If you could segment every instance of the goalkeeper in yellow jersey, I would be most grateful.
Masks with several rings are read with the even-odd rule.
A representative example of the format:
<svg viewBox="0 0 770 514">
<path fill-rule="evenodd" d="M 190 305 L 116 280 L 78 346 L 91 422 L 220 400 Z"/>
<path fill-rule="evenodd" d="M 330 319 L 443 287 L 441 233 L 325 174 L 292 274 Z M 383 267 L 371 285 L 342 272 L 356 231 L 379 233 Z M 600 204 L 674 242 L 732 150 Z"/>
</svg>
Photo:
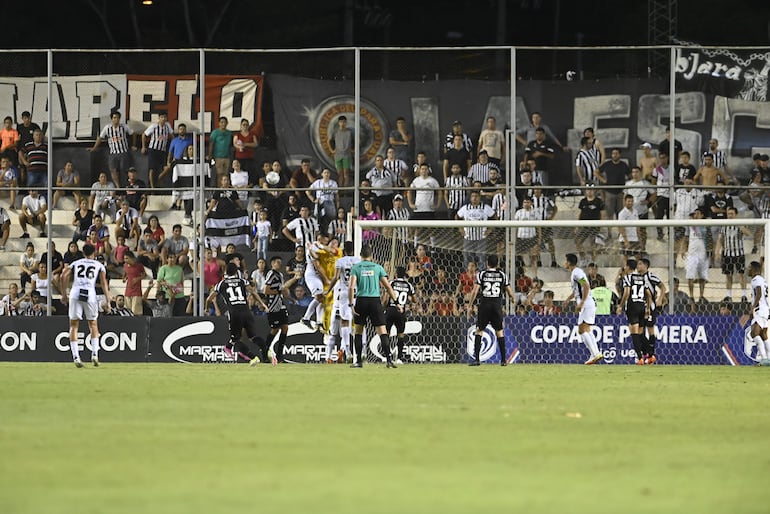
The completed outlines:
<svg viewBox="0 0 770 514">
<path fill-rule="evenodd" d="M 325 277 L 329 279 L 324 285 L 327 289 L 331 278 L 335 277 L 335 266 L 338 259 L 343 255 L 339 247 L 339 240 L 332 238 L 326 245 L 318 250 L 318 261 Z M 324 296 L 323 307 L 323 314 L 322 319 L 316 319 L 317 323 L 321 332 L 325 334 L 329 333 L 332 320 L 332 311 L 334 296 L 331 290 Z"/>
</svg>

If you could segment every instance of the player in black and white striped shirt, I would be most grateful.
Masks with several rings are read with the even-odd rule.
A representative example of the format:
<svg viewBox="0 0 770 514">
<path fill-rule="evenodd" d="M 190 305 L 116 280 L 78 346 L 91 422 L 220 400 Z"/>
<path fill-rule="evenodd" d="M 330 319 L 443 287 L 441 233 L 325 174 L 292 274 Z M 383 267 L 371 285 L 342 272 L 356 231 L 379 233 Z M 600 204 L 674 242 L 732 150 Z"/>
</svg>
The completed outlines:
<svg viewBox="0 0 770 514">
<path fill-rule="evenodd" d="M 284 227 L 282 232 L 286 238 L 294 242 L 295 246 L 300 246 L 305 247 L 307 244 L 315 241 L 319 228 L 318 220 L 310 216 L 310 212 L 307 206 L 300 207 L 300 216 L 292 220 Z"/>
<path fill-rule="evenodd" d="M 664 302 L 666 295 L 666 287 L 664 283 L 657 274 L 649 271 L 650 263 L 649 259 L 644 258 L 637 262 L 637 271 L 644 278 L 645 288 L 649 291 L 650 297 L 650 314 L 641 321 L 642 330 L 641 337 L 641 342 L 643 349 L 643 364 L 653 364 L 658 361 L 655 354 L 656 344 L 655 326 L 658 314 Z"/>
<path fill-rule="evenodd" d="M 113 182 L 119 189 L 126 181 L 121 181 L 121 172 L 126 171 L 132 164 L 131 159 L 130 150 L 136 150 L 136 137 L 132 129 L 125 124 L 121 122 L 121 113 L 118 111 L 112 111 L 111 116 L 111 123 L 103 127 L 93 146 L 88 150 L 92 152 L 98 148 L 102 141 L 106 140 L 109 148 L 108 164 L 112 177 Z M 127 136 L 132 136 L 132 141 L 130 144 Z"/>
<path fill-rule="evenodd" d="M 744 227 L 734 225 L 720 227 L 715 255 L 721 255 L 722 260 L 721 267 L 722 273 L 726 279 L 727 298 L 732 301 L 733 274 L 738 273 L 742 296 L 742 301 L 747 301 L 748 291 L 746 287 L 745 268 L 745 259 L 744 234 L 750 235 L 750 232 Z M 726 209 L 727 219 L 735 219 L 737 216 L 737 208 L 731 206 Z"/>
<path fill-rule="evenodd" d="M 288 312 L 283 301 L 283 296 L 298 280 L 301 274 L 297 273 L 289 281 L 284 281 L 284 277 L 281 272 L 282 260 L 279 256 L 274 256 L 271 260 L 271 269 L 266 273 L 263 293 L 266 295 L 266 301 L 269 325 L 271 330 L 268 345 L 280 330 L 279 340 L 274 344 L 274 352 L 268 352 L 273 364 L 284 362 L 283 351 L 288 332 Z"/>
</svg>

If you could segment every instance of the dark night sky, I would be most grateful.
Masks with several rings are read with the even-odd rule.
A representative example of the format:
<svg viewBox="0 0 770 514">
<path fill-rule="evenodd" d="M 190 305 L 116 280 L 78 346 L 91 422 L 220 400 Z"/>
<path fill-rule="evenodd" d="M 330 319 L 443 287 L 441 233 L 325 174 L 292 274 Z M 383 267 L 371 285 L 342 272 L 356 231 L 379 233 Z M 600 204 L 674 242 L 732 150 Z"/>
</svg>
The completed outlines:
<svg viewBox="0 0 770 514">
<path fill-rule="evenodd" d="M 345 0 L 270 2 L 251 0 L 155 0 L 156 5 L 144 8 L 139 0 L 72 0 L 65 2 L 41 2 L 36 9 L 18 9 L 6 27 L 3 47 L 8 48 L 160 48 L 190 47 L 231 48 L 282 48 L 340 46 L 345 45 L 344 26 Z M 497 44 L 497 0 L 444 0 L 440 2 L 407 0 L 353 0 L 356 7 L 354 45 L 448 46 Z M 565 0 L 508 0 L 504 44 L 509 45 L 586 45 L 647 44 L 647 1 L 599 0 L 580 2 Z M 678 36 L 683 39 L 710 45 L 769 45 L 770 2 L 762 0 L 680 0 Z M 226 12 L 216 31 L 211 28 L 223 8 Z M 185 20 L 185 4 L 189 7 L 190 31 Z M 557 4 L 561 7 L 556 36 L 557 19 L 555 15 Z"/>
</svg>

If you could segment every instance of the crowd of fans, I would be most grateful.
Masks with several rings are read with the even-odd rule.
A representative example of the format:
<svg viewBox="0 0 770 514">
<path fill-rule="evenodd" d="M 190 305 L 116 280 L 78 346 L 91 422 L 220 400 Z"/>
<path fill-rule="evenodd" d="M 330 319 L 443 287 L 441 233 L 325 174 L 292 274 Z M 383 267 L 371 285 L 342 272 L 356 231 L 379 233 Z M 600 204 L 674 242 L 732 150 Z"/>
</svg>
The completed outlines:
<svg viewBox="0 0 770 514">
<path fill-rule="evenodd" d="M 25 111 L 16 127 L 8 116 L 0 133 L 0 189 L 9 193 L 9 211 L 16 211 L 23 238 L 28 239 L 32 227 L 44 238 L 49 210 L 58 206 L 64 196 L 73 196 L 77 207 L 72 216 L 73 238 L 63 256 L 50 246 L 56 264 L 49 271 L 30 241 L 20 257 L 20 284 L 14 284 L 2 303 L 3 313 L 36 315 L 50 294 L 61 294 L 61 269 L 77 257 L 83 241 L 92 243 L 112 278 L 125 281 L 125 293 L 104 309 L 115 314 L 185 315 L 194 305 L 184 281 L 195 271 L 204 275 L 207 288 L 217 283 L 226 264 L 234 259 L 257 284 L 264 279 L 264 266 L 271 253 L 296 247 L 294 257 L 286 263 L 286 275 L 298 277 L 290 302 L 300 310 L 310 299 L 301 276 L 307 263 L 303 250 L 319 230 L 341 241 L 350 237 L 347 219 L 432 220 L 551 220 L 558 214 L 552 186 L 574 187 L 572 183 L 558 184 L 553 164 L 556 153 L 573 151 L 562 144 L 537 112 L 531 115 L 531 124 L 515 132 L 519 147 L 509 149 L 494 117 L 488 118 L 476 144 L 457 120 L 445 136 L 441 162 L 428 163 L 425 152 L 415 151 L 406 121 L 398 117 L 385 154 L 375 156 L 373 168 L 362 171 L 355 193 L 352 186 L 353 134 L 342 115 L 328 141 L 334 153 L 335 168 L 313 169 L 310 159 L 303 159 L 297 169 L 287 171 L 279 160 L 257 161 L 259 139 L 248 119 L 241 119 L 238 132 L 228 130 L 229 119 L 222 117 L 204 152 L 210 164 L 210 185 L 217 185 L 207 199 L 206 215 L 233 216 L 245 211 L 251 223 L 249 248 L 258 261 L 252 273 L 235 245 L 221 247 L 200 236 L 200 225 L 192 242 L 182 235 L 183 225 L 193 227 L 192 194 L 180 189 L 193 186 L 194 176 L 186 166 L 194 165 L 193 140 L 182 123 L 174 130 L 165 113 L 157 113 L 157 121 L 140 134 L 134 134 L 116 110 L 90 151 L 107 142 L 107 167 L 93 184 L 69 161 L 56 174 L 56 190 L 50 206 L 40 189 L 47 186 L 48 148 L 41 130 Z M 575 156 L 575 169 L 583 197 L 578 203 L 579 220 L 618 219 L 624 224 L 614 232 L 582 227 L 575 230 L 574 242 L 584 266 L 597 260 L 599 250 L 616 252 L 619 262 L 630 256 L 646 257 L 649 234 L 632 221 L 654 217 L 723 219 L 735 215 L 734 194 L 759 218 L 770 214 L 768 155 L 754 155 L 755 167 L 746 188 L 741 188 L 715 138 L 700 155 L 700 168 L 679 142 L 642 143 L 640 160 L 613 147 L 608 153 L 591 128 L 586 128 Z M 491 223 L 485 228 L 466 228 L 449 234 L 450 246 L 462 252 L 462 260 L 449 267 L 434 266 L 430 253 L 441 250 L 430 232 L 403 228 L 364 232 L 363 239 L 398 238 L 400 256 L 418 293 L 417 314 L 454 315 L 465 312 L 472 274 L 488 253 L 503 254 L 504 234 Z M 732 276 L 736 273 L 746 296 L 743 267 L 738 265 L 735 238 L 753 237 L 753 253 L 761 246 L 762 230 L 751 233 L 696 229 L 676 229 L 675 249 L 684 262 L 691 299 L 698 284 L 701 299 L 708 268 L 721 262 L 731 292 Z M 550 258 L 550 267 L 558 268 L 553 230 L 519 226 L 516 230 L 516 288 L 523 311 L 554 313 L 561 309 L 538 277 L 544 251 Z M 174 225 L 168 237 L 156 214 L 146 212 L 149 197 L 157 188 L 173 188 L 171 209 L 184 211 L 182 223 Z M 131 152 L 146 154 L 149 185 L 139 178 Z M 2 227 L 1 251 L 5 249 L 12 220 L 8 212 L 0 208 Z M 517 170 L 504 170 L 507 151 L 514 154 Z M 513 195 L 507 192 L 506 177 L 514 181 Z M 662 242 L 668 234 L 659 228 L 656 235 Z M 669 168 L 669 153 L 674 153 L 673 174 Z M 671 198 L 670 184 L 679 186 Z M 205 255 L 198 260 L 199 248 L 205 248 Z M 63 308 L 57 300 L 54 313 Z"/>
</svg>

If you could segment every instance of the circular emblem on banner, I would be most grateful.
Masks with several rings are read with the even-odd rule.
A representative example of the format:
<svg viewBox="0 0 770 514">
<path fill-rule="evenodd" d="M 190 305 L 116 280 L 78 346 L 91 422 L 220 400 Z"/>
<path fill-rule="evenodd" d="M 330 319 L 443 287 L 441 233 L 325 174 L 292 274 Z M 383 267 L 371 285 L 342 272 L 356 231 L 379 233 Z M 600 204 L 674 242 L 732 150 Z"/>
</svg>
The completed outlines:
<svg viewBox="0 0 770 514">
<path fill-rule="evenodd" d="M 314 149 L 321 160 L 329 167 L 334 167 L 334 151 L 329 144 L 329 140 L 337 130 L 339 117 L 345 115 L 348 119 L 348 128 L 354 131 L 354 122 L 353 117 L 355 106 L 355 100 L 353 96 L 335 96 L 324 100 L 315 110 L 315 114 L 310 124 L 311 138 Z M 360 134 L 355 135 L 359 140 L 362 167 L 373 166 L 374 158 L 377 154 L 384 154 L 388 144 L 388 132 L 386 119 L 383 113 L 372 103 L 362 98 L 360 106 Z"/>
<path fill-rule="evenodd" d="M 482 334 L 480 357 L 480 361 L 484 362 L 494 357 L 498 351 L 496 334 L 494 330 L 488 325 L 484 330 Z M 467 356 L 473 357 L 474 353 L 476 326 L 472 326 L 467 330 L 466 345 Z"/>
</svg>

